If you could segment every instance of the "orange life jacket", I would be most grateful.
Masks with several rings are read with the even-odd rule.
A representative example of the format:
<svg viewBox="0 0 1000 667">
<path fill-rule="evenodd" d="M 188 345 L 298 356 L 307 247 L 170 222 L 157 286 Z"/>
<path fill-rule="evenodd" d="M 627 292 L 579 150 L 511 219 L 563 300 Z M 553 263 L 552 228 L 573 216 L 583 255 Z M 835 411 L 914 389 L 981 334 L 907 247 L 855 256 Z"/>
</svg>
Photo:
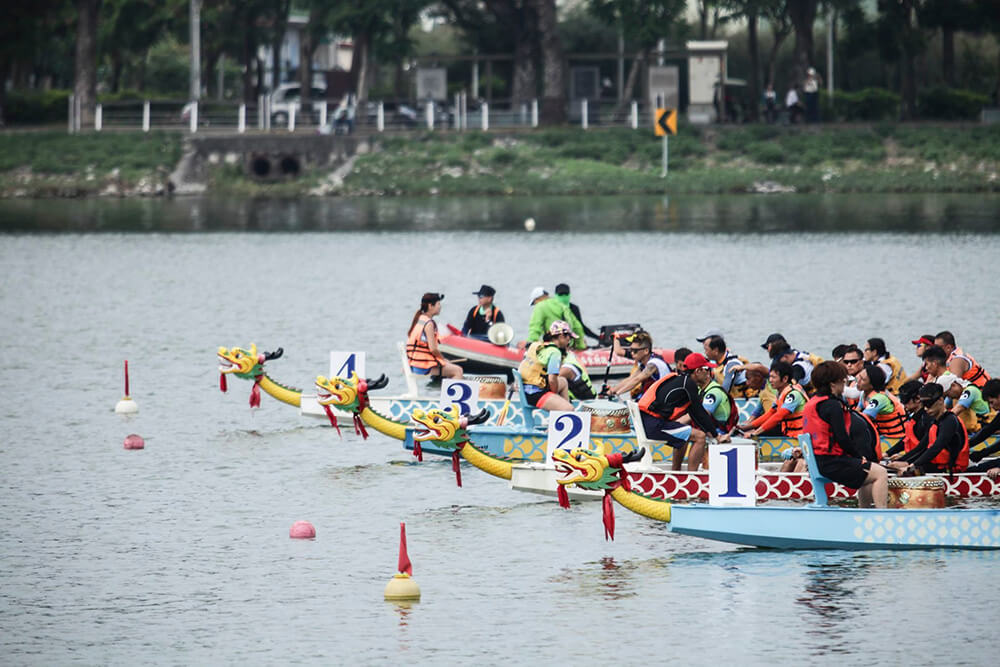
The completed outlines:
<svg viewBox="0 0 1000 667">
<path fill-rule="evenodd" d="M 904 424 L 905 418 L 905 410 L 895 395 L 887 391 L 882 393 L 893 403 L 893 412 L 886 414 L 876 414 L 875 423 L 878 432 L 881 437 L 889 439 L 898 439 L 904 437 L 906 432 Z"/>
<path fill-rule="evenodd" d="M 783 435 L 791 437 L 797 436 L 803 429 L 803 408 L 795 413 L 791 413 L 784 419 L 780 423 L 781 430 Z M 790 392 L 794 390 L 800 392 L 804 398 L 808 398 L 806 391 L 799 383 L 792 382 L 783 389 L 776 402 L 773 409 L 778 409 L 782 407 L 784 400 Z"/>
<path fill-rule="evenodd" d="M 810 435 L 814 454 L 819 455 L 844 456 L 847 454 L 834 439 L 832 433 L 832 427 L 818 415 L 817 408 L 818 403 L 829 398 L 828 396 L 813 396 L 806 404 L 802 411 L 802 432 Z M 846 409 L 843 410 L 844 428 L 849 434 L 850 424 L 850 415 Z"/>
<path fill-rule="evenodd" d="M 407 360 L 412 368 L 430 369 L 440 364 L 431 351 L 427 341 L 425 339 L 424 333 L 427 323 L 432 321 L 429 316 L 421 314 L 409 334 L 406 347 Z"/>
<path fill-rule="evenodd" d="M 969 369 L 962 375 L 962 379 L 966 380 L 980 388 L 991 378 L 984 368 L 975 361 L 971 356 L 966 354 L 959 348 L 955 348 L 950 355 L 948 359 L 948 365 L 956 357 L 964 360 L 969 364 Z"/>
<path fill-rule="evenodd" d="M 668 374 L 664 377 L 657 380 L 647 389 L 638 402 L 638 406 L 641 411 L 653 417 L 661 418 L 664 416 L 652 410 L 650 406 L 655 401 L 657 390 L 661 384 L 677 376 L 676 372 Z M 685 413 L 688 409 L 690 405 L 690 400 L 688 402 L 674 409 L 672 413 L 666 417 L 669 420 L 673 420 Z"/>
<path fill-rule="evenodd" d="M 968 435 L 964 425 L 961 420 L 957 420 L 961 428 L 961 432 L 963 440 L 963 445 L 958 455 L 954 464 L 950 469 L 955 472 L 963 472 L 968 468 L 969 460 L 969 454 Z M 944 447 L 930 462 L 942 469 L 948 469 L 951 461 L 951 451 Z M 936 440 L 938 429 L 937 423 L 933 423 L 929 428 L 928 433 L 928 447 L 932 446 Z"/>
</svg>

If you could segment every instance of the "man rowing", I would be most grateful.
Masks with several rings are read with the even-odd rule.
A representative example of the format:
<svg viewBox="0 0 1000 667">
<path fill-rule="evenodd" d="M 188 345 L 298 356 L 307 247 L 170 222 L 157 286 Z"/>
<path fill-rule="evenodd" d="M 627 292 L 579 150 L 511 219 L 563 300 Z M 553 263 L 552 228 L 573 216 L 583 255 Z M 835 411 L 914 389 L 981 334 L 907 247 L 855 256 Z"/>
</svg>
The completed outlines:
<svg viewBox="0 0 1000 667">
<path fill-rule="evenodd" d="M 971 356 L 964 353 L 962 349 L 957 347 L 953 334 L 949 331 L 942 331 L 935 336 L 935 344 L 941 347 L 947 354 L 947 365 L 949 370 L 960 378 L 967 380 L 980 387 L 991 378 L 983 367 L 976 362 Z"/>
<path fill-rule="evenodd" d="M 785 361 L 774 361 L 769 374 L 769 383 L 779 395 L 772 407 L 754 420 L 740 424 L 738 428 L 750 437 L 767 436 L 777 436 L 796 437 L 802 430 L 803 409 L 808 399 L 805 391 L 795 379 L 793 367 Z"/>
<path fill-rule="evenodd" d="M 969 458 L 968 436 L 962 423 L 955 414 L 946 409 L 942 387 L 936 383 L 927 383 L 920 390 L 919 394 L 922 405 L 932 421 L 927 432 L 921 439 L 917 447 L 889 465 L 902 474 L 920 474 L 938 472 L 964 472 L 968 466 Z"/>
<path fill-rule="evenodd" d="M 725 340 L 719 331 L 717 335 L 710 335 L 706 338 L 697 340 L 703 343 L 705 357 L 716 364 L 714 375 L 716 381 L 721 385 L 722 389 L 734 397 L 742 398 L 747 397 L 747 379 L 746 372 L 742 369 L 748 362 L 729 350 Z"/>
<path fill-rule="evenodd" d="M 652 351 L 653 342 L 651 337 L 646 331 L 639 331 L 626 338 L 629 347 L 623 349 L 619 337 L 614 338 L 612 354 L 624 356 L 630 356 L 634 362 L 630 375 L 609 388 L 609 395 L 616 396 L 628 393 L 635 397 L 640 397 L 654 382 L 672 372 L 669 365 L 660 355 Z"/>
<path fill-rule="evenodd" d="M 692 435 L 692 426 L 700 430 L 703 434 L 716 432 L 716 422 L 703 406 L 698 385 L 692 374 L 697 371 L 709 376 L 712 365 L 701 354 L 691 353 L 684 360 L 685 371 L 670 373 L 653 383 L 640 399 L 638 405 L 645 433 L 651 439 L 664 441 L 674 448 L 672 470 L 680 470 L 688 445 L 688 440 Z M 704 457 L 704 439 L 693 442 L 688 461 L 688 470 L 697 471 Z M 728 435 L 719 437 L 719 441 L 728 441 Z"/>
<path fill-rule="evenodd" d="M 567 379 L 560 374 L 566 351 L 575 335 L 565 321 L 554 321 L 541 341 L 537 341 L 530 344 L 519 367 L 527 403 L 533 407 L 551 411 L 572 411 L 573 407 L 569 399 Z"/>
<path fill-rule="evenodd" d="M 530 303 L 533 308 L 529 325 L 529 330 L 527 338 L 528 343 L 540 341 L 550 329 L 555 322 L 566 322 L 575 337 L 572 347 L 579 349 L 586 349 L 586 344 L 582 339 L 583 334 L 582 327 L 569 325 L 574 319 L 570 310 L 562 301 L 552 298 L 543 287 L 539 286 L 532 289 L 530 296 Z"/>
<path fill-rule="evenodd" d="M 932 420 L 927 415 L 920 401 L 919 391 L 923 384 L 916 380 L 909 380 L 900 387 L 899 400 L 906 412 L 904 424 L 904 437 L 890 448 L 885 454 L 890 460 L 897 460 L 905 454 L 915 448 L 928 429 Z"/>
<path fill-rule="evenodd" d="M 471 309 L 466 317 L 461 330 L 461 334 L 481 340 L 488 340 L 488 330 L 496 323 L 505 321 L 504 315 L 494 303 L 495 289 L 491 286 L 484 284 L 474 293 L 478 298 L 478 304 Z"/>
<path fill-rule="evenodd" d="M 982 389 L 982 394 L 994 412 L 994 418 L 987 424 L 974 436 L 969 441 L 970 450 L 984 441 L 991 436 L 1000 431 L 1000 379 L 991 379 L 985 383 Z M 1000 452 L 1000 441 L 980 451 L 970 451 L 970 459 L 975 462 L 979 462 L 984 458 Z M 969 468 L 968 472 L 975 472 L 1000 471 L 1000 459 L 994 459 Z"/>
</svg>

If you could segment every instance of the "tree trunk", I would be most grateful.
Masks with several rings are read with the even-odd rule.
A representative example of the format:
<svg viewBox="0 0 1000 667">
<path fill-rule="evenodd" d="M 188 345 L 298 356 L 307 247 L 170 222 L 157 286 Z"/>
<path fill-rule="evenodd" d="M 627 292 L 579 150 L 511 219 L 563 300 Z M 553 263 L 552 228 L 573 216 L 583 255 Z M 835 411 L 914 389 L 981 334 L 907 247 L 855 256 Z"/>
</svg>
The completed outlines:
<svg viewBox="0 0 1000 667">
<path fill-rule="evenodd" d="M 80 124 L 83 128 L 93 123 L 96 100 L 98 18 L 101 0 L 76 0 L 78 17 L 75 56 L 74 91 L 81 113 Z"/>
<path fill-rule="evenodd" d="M 900 0 L 904 18 L 901 37 L 902 47 L 902 57 L 900 63 L 900 92 L 902 100 L 901 116 L 902 120 L 912 120 L 916 118 L 916 74 L 917 40 L 914 10 L 914 0 Z"/>
<path fill-rule="evenodd" d="M 299 47 L 299 63 L 298 78 L 300 89 L 300 97 L 303 110 L 306 110 L 311 100 L 312 78 L 312 56 L 313 52 L 312 39 L 308 27 L 300 32 Z"/>
<path fill-rule="evenodd" d="M 755 12 L 747 15 L 748 37 L 748 44 L 750 60 L 749 98 L 748 119 L 756 122 L 759 118 L 759 102 L 761 94 L 760 83 L 760 62 L 758 38 L 758 17 Z"/>
<path fill-rule="evenodd" d="M 558 35 L 555 0 L 534 0 L 538 18 L 539 46 L 543 63 L 543 95 L 540 113 L 541 120 L 547 124 L 563 124 L 566 120 L 566 64 L 560 39 Z"/>
<path fill-rule="evenodd" d="M 954 28 L 946 26 L 942 28 L 942 72 L 945 84 L 949 87 L 955 87 L 955 57 Z"/>
<path fill-rule="evenodd" d="M 5 111 L 7 102 L 6 93 L 6 85 L 0 84 L 0 128 L 6 127 L 6 116 Z M 0 57 L 0 82 L 5 82 L 9 75 L 11 66 L 9 58 Z"/>
<path fill-rule="evenodd" d="M 253 20 L 248 12 L 244 26 L 244 37 L 241 56 L 243 97 L 244 103 L 251 106 L 256 104 L 258 95 L 254 79 L 254 71 L 256 63 L 255 46 L 253 35 Z"/>
<path fill-rule="evenodd" d="M 358 106 L 362 106 L 367 102 L 370 36 L 367 32 L 363 32 L 354 36 L 354 48 L 352 60 L 352 78 L 355 82 L 355 86 Z"/>
<path fill-rule="evenodd" d="M 534 36 L 521 30 L 515 37 L 515 43 L 513 57 L 512 106 L 515 111 L 522 104 L 530 103 L 538 95 L 537 81 L 537 74 L 535 64 Z"/>
<path fill-rule="evenodd" d="M 617 117 L 623 113 L 626 104 L 630 104 L 634 97 L 634 92 L 642 66 L 645 63 L 648 51 L 647 49 L 640 49 L 632 63 L 624 86 L 622 99 L 616 107 L 614 115 Z"/>
<path fill-rule="evenodd" d="M 110 88 L 113 93 L 119 92 L 122 73 L 124 64 L 122 55 L 120 51 L 117 50 L 111 53 L 111 63 L 112 61 Z"/>
<path fill-rule="evenodd" d="M 795 34 L 793 85 L 800 84 L 804 81 L 807 69 L 811 66 L 813 57 L 813 28 L 817 7 L 817 0 L 787 0 L 787 11 L 794 28 Z"/>
<path fill-rule="evenodd" d="M 788 36 L 789 32 L 781 30 L 775 30 L 773 36 L 773 43 L 768 54 L 768 63 L 767 67 L 769 83 L 776 86 L 776 63 L 777 55 L 783 42 Z"/>
</svg>

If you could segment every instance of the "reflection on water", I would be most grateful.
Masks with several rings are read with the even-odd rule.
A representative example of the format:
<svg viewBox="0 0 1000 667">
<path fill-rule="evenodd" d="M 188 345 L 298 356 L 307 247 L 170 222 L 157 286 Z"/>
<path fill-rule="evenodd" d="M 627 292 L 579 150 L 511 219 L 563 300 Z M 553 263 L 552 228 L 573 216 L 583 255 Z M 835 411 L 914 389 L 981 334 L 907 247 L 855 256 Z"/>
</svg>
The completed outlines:
<svg viewBox="0 0 1000 667">
<path fill-rule="evenodd" d="M 215 197 L 154 199 L 0 200 L 0 231 L 91 232 L 324 231 L 520 231 L 526 217 L 534 217 L 540 231 L 606 232 L 616 231 L 749 233 L 821 231 L 906 232 L 1000 232 L 1000 195 L 924 195 L 886 194 L 881 195 L 707 196 L 562 197 L 512 198 L 488 197 L 452 198 L 314 198 L 279 200 Z"/>
</svg>

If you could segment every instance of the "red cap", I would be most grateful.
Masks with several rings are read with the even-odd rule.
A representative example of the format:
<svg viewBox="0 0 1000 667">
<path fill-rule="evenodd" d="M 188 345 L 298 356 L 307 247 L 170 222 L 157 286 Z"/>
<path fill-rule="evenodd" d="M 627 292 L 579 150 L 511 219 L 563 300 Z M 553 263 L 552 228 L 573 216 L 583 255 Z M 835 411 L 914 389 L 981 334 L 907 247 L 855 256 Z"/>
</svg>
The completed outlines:
<svg viewBox="0 0 1000 667">
<path fill-rule="evenodd" d="M 934 340 L 925 335 L 924 335 L 919 338 L 910 342 L 914 345 L 918 345 L 922 344 L 927 345 L 934 345 Z"/>
<path fill-rule="evenodd" d="M 693 352 L 684 359 L 684 365 L 687 371 L 692 371 L 702 367 L 712 368 L 718 365 L 715 362 L 707 360 L 703 354 L 695 352 Z"/>
</svg>

